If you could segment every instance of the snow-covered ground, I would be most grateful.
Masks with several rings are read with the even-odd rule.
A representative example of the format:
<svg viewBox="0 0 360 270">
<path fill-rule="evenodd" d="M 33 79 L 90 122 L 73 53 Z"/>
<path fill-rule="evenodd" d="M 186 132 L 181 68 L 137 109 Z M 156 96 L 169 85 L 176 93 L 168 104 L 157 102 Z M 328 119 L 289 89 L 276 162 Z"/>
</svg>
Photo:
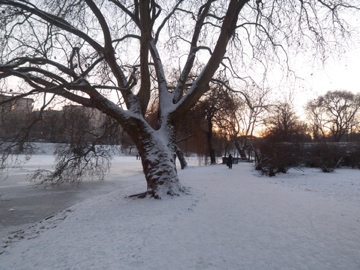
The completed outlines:
<svg viewBox="0 0 360 270">
<path fill-rule="evenodd" d="M 192 167 L 178 172 L 183 184 L 189 187 L 190 194 L 161 200 L 128 198 L 126 196 L 144 191 L 146 186 L 138 161 L 133 157 L 117 157 L 104 183 L 111 183 L 110 187 L 64 210 L 54 216 L 3 237 L 0 248 L 0 270 L 31 269 L 125 269 L 243 269 L 266 270 L 273 269 L 360 270 L 360 170 L 340 169 L 332 174 L 325 174 L 316 169 L 292 170 L 287 174 L 272 178 L 261 176 L 253 170 L 253 164 L 234 164 L 232 171 L 223 165 Z"/>
</svg>

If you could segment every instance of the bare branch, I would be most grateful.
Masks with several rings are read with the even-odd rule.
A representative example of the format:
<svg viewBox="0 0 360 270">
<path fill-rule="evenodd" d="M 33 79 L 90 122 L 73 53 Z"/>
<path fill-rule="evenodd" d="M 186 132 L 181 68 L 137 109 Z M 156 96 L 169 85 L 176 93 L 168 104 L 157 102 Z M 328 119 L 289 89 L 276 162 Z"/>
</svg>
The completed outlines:
<svg viewBox="0 0 360 270">
<path fill-rule="evenodd" d="M 188 54 L 188 58 L 185 64 L 182 72 L 178 81 L 177 86 L 173 94 L 174 95 L 173 99 L 173 103 L 177 103 L 180 99 L 182 96 L 184 91 L 185 83 L 193 66 L 196 54 L 198 50 L 197 45 L 204 22 L 207 16 L 213 1 L 207 1 L 205 5 L 202 6 L 199 10 L 198 18 L 195 26 L 194 31 L 191 42 L 190 43 L 190 50 Z"/>
<path fill-rule="evenodd" d="M 38 16 L 53 25 L 54 25 L 86 40 L 96 51 L 100 52 L 104 51 L 100 44 L 99 44 L 83 32 L 77 29 L 61 18 L 56 16 L 40 10 L 34 5 L 30 3 L 26 2 L 23 2 L 27 4 L 24 4 L 17 1 L 5 0 L 0 0 L 0 4 L 13 6 L 29 12 Z"/>
</svg>

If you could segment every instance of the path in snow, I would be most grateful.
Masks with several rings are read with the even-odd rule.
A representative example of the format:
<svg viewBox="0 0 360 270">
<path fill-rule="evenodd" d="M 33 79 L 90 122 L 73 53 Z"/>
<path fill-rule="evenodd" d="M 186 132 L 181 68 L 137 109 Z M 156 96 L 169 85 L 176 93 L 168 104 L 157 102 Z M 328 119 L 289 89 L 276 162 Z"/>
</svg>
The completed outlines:
<svg viewBox="0 0 360 270">
<path fill-rule="evenodd" d="M 202 231 L 211 232 L 212 237 L 200 240 L 205 248 L 201 253 L 206 255 L 207 266 L 221 266 L 223 262 L 232 261 L 236 268 L 227 269 L 360 269 L 360 229 L 359 178 L 357 178 L 357 194 L 353 193 L 355 197 L 347 201 L 333 194 L 324 194 L 315 191 L 312 185 L 317 186 L 317 179 L 324 184 L 324 180 L 330 176 L 318 172 L 315 177 L 305 178 L 309 187 L 305 187 L 300 175 L 295 176 L 291 174 L 287 176 L 282 174 L 280 178 L 259 177 L 249 164 L 243 164 L 225 172 L 212 168 L 207 173 L 213 177 L 207 179 L 204 176 L 202 181 L 195 181 L 190 184 L 200 189 L 205 189 L 205 195 L 199 204 L 196 216 L 206 217 L 201 222 L 201 227 L 197 232 L 200 236 Z M 296 179 L 300 185 L 290 183 L 292 177 Z M 353 175 L 359 176 L 359 171 L 352 170 Z M 224 250 L 232 250 L 228 255 Z M 280 185 L 282 179 L 286 184 Z M 188 230 L 192 231 L 190 223 Z"/>
</svg>

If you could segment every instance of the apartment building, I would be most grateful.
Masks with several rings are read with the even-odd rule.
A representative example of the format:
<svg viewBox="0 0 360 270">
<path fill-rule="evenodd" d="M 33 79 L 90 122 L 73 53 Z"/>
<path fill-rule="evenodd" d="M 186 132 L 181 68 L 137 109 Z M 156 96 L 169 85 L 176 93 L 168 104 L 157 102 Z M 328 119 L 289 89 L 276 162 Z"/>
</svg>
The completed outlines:
<svg viewBox="0 0 360 270">
<path fill-rule="evenodd" d="M 0 103 L 7 100 L 11 100 L 12 101 L 10 101 L 0 105 L 0 137 L 5 138 L 12 135 L 15 132 L 27 122 L 31 116 L 33 110 L 33 106 L 34 100 L 30 98 L 20 98 L 12 100 L 13 97 L 14 96 L 8 95 L 0 94 Z"/>
</svg>

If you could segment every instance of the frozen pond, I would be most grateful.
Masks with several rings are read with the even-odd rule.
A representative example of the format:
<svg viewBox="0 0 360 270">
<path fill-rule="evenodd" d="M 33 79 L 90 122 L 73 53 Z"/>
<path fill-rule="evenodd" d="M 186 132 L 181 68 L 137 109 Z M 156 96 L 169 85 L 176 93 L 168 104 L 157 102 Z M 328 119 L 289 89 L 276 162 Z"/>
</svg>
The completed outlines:
<svg viewBox="0 0 360 270">
<path fill-rule="evenodd" d="M 35 183 L 29 181 L 28 174 L 38 169 L 50 169 L 55 161 L 54 155 L 44 154 L 35 155 L 21 167 L 13 168 L 9 169 L 7 178 L 0 180 L 0 237 L 10 231 L 23 228 L 29 224 L 42 220 L 77 203 L 94 196 L 108 193 L 114 190 L 134 184 L 128 177 L 142 173 L 141 161 L 132 156 L 115 156 L 112 161 L 112 166 L 110 171 L 106 176 L 104 181 L 83 181 L 79 186 L 69 185 L 71 184 L 51 187 L 36 186 Z M 193 157 L 187 159 L 189 165 L 196 166 L 201 164 L 204 160 Z M 146 183 L 144 178 L 144 192 L 146 189 Z"/>
<path fill-rule="evenodd" d="M 0 236 L 6 233 L 10 230 L 19 229 L 25 225 L 42 220 L 81 201 L 94 196 L 107 193 L 127 185 L 131 185 L 131 181 L 126 181 L 127 177 L 142 173 L 141 162 L 134 157 L 128 156 L 114 157 L 112 166 L 104 181 L 85 181 L 76 186 L 68 184 L 67 185 L 47 187 L 41 186 L 36 186 L 35 183 L 29 181 L 28 174 L 40 168 L 45 169 L 50 169 L 56 159 L 51 155 L 36 155 L 32 157 L 33 158 L 21 167 L 8 169 L 6 178 L 0 180 Z"/>
</svg>

